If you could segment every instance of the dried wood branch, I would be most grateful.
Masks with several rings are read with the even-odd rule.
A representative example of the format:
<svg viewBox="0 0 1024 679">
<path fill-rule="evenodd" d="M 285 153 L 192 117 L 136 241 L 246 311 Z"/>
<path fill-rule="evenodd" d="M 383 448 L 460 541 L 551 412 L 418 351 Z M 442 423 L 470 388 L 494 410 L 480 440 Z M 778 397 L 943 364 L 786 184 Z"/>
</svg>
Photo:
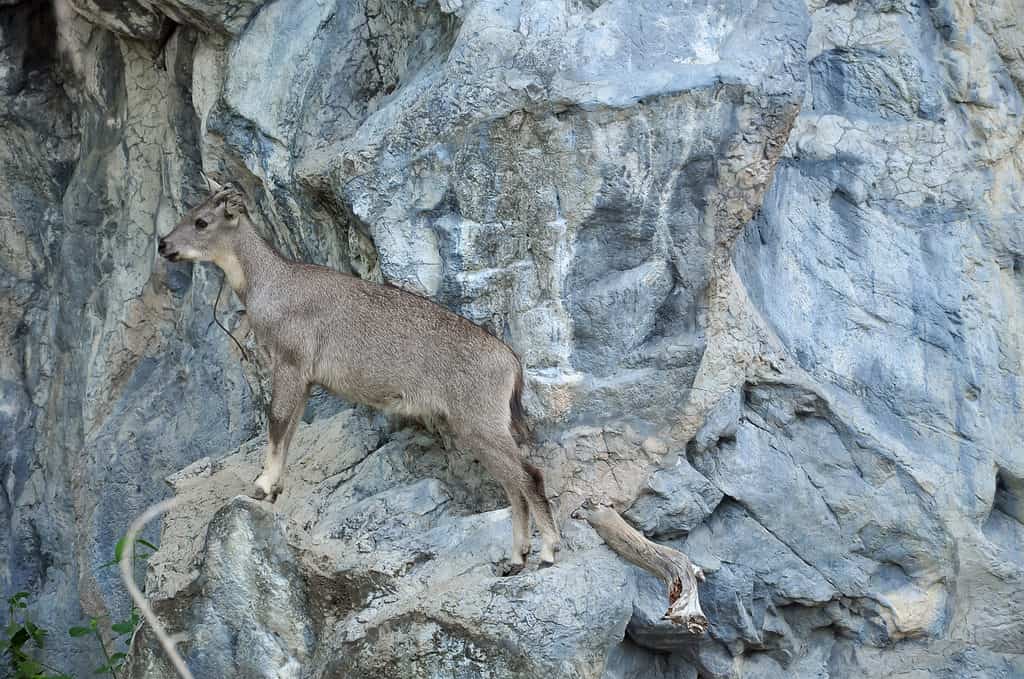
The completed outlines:
<svg viewBox="0 0 1024 679">
<path fill-rule="evenodd" d="M 164 512 L 173 508 L 177 503 L 176 499 L 172 498 L 151 506 L 130 525 L 125 540 L 125 547 L 121 555 L 120 564 L 121 577 L 136 606 L 138 607 L 157 638 L 167 657 L 173 666 L 180 679 L 193 679 L 193 676 L 176 648 L 177 641 L 168 634 L 153 611 L 148 601 L 135 583 L 133 570 L 135 542 L 139 533 L 146 524 Z"/>
<path fill-rule="evenodd" d="M 683 625 L 691 634 L 702 634 L 708 629 L 708 622 L 700 606 L 697 585 L 698 580 L 704 581 L 703 571 L 691 562 L 687 556 L 677 550 L 652 542 L 630 525 L 615 510 L 605 507 L 590 508 L 585 506 L 577 510 L 574 515 L 587 521 L 602 538 L 611 549 L 628 561 L 654 574 L 664 580 L 668 588 L 669 607 L 663 618 L 677 625 Z"/>
</svg>

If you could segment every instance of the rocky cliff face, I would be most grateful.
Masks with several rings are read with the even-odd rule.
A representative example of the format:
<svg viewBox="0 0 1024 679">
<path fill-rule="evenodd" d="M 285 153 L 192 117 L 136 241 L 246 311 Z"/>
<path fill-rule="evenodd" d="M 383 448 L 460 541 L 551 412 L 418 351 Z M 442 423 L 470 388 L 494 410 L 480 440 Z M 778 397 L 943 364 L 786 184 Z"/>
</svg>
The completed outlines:
<svg viewBox="0 0 1024 679">
<path fill-rule="evenodd" d="M 184 500 L 164 524 L 146 588 L 170 628 L 191 634 L 184 649 L 197 677 L 683 677 L 1020 676 L 1024 673 L 1024 421 L 1024 7 L 1013 0 L 706 1 L 544 0 L 63 0 L 57 3 L 3 0 L 0 9 L 0 540 L 2 590 L 32 590 L 53 628 L 126 605 L 114 571 L 99 569 L 132 515 L 171 492 Z M 414 289 L 489 328 L 524 357 L 534 462 L 545 469 L 565 533 L 563 560 L 554 568 L 501 577 L 511 526 L 499 489 L 471 458 L 413 427 L 400 428 L 318 394 L 295 441 L 285 494 L 274 506 L 237 497 L 257 473 L 262 437 L 263 375 L 212 322 L 221 276 L 213 267 L 166 263 L 155 256 L 155 243 L 203 193 L 200 170 L 244 185 L 267 238 L 292 256 Z M 651 538 L 687 552 L 708 574 L 700 594 L 712 628 L 698 639 L 662 622 L 663 585 L 615 556 L 571 511 L 586 497 L 615 506 Z M 132 677 L 171 677 L 147 633 L 136 636 Z M 248 331 L 236 300 L 225 290 L 217 315 L 242 340 Z M 91 668 L 84 647 L 58 649 L 68 667 Z"/>
</svg>

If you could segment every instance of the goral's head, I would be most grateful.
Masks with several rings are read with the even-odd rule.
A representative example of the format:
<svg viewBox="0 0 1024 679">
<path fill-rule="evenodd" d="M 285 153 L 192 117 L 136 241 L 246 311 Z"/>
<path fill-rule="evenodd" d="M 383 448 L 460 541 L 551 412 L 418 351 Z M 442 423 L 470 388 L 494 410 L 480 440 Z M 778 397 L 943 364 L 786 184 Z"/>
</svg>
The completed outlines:
<svg viewBox="0 0 1024 679">
<path fill-rule="evenodd" d="M 205 201 L 187 212 L 171 232 L 159 241 L 158 252 L 170 261 L 218 261 L 231 254 L 240 221 L 248 217 L 243 192 L 232 184 L 222 186 L 208 178 L 211 193 Z"/>
</svg>

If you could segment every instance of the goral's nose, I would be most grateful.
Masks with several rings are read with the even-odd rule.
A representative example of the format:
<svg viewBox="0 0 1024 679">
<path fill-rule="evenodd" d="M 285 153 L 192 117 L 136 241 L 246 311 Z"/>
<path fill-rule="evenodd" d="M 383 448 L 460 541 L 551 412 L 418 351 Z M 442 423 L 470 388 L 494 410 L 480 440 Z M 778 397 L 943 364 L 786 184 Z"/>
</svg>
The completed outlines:
<svg viewBox="0 0 1024 679">
<path fill-rule="evenodd" d="M 162 255 L 166 253 L 166 249 L 167 247 L 166 243 L 164 239 L 160 239 L 158 246 L 158 253 Z"/>
</svg>

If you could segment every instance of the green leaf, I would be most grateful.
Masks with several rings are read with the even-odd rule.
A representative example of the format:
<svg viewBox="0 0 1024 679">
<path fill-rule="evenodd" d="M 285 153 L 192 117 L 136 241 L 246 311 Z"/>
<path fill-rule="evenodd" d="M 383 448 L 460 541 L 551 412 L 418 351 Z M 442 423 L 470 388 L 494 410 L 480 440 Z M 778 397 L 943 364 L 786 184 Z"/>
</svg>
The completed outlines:
<svg viewBox="0 0 1024 679">
<path fill-rule="evenodd" d="M 119 634 L 129 634 L 134 630 L 134 626 L 131 622 L 127 621 L 116 623 L 111 625 L 111 629 Z"/>
<path fill-rule="evenodd" d="M 118 562 L 121 560 L 123 553 L 127 540 L 127 536 L 126 536 L 119 539 L 115 545 L 114 556 L 114 561 Z"/>
<path fill-rule="evenodd" d="M 71 637 L 80 637 L 85 636 L 91 634 L 93 630 L 89 627 L 76 626 L 69 628 L 68 632 Z"/>
<path fill-rule="evenodd" d="M 18 670 L 19 676 L 32 677 L 41 673 L 43 669 L 42 665 L 33 659 L 26 659 L 19 664 Z"/>
<path fill-rule="evenodd" d="M 33 640 L 39 648 L 43 648 L 45 641 L 45 637 L 49 634 L 47 630 L 39 628 L 33 624 L 30 632 Z"/>
<path fill-rule="evenodd" d="M 115 543 L 114 558 L 111 560 L 101 565 L 101 568 L 107 568 L 119 564 L 124 553 L 125 548 L 127 545 L 127 536 L 124 536 Z M 155 551 L 156 549 L 152 544 L 142 539 L 136 539 L 136 544 L 141 544 Z M 138 559 L 140 556 L 137 552 L 132 554 L 134 559 Z"/>
<path fill-rule="evenodd" d="M 110 659 L 111 663 L 118 663 L 123 660 L 127 657 L 127 653 L 123 652 L 118 652 L 111 655 Z"/>
<path fill-rule="evenodd" d="M 111 669 L 109 665 L 104 665 L 99 667 L 94 670 L 94 674 L 105 674 L 109 673 Z"/>
<path fill-rule="evenodd" d="M 107 568 L 119 564 L 127 544 L 126 536 L 118 540 L 115 546 L 114 555 L 113 559 L 101 565 L 101 568 Z M 157 551 L 158 547 L 152 543 L 142 538 L 138 538 L 134 541 L 136 545 L 145 547 L 153 552 Z M 137 548 L 133 554 L 133 560 L 146 559 L 150 554 L 139 554 Z"/>
<path fill-rule="evenodd" d="M 148 548 L 153 551 L 158 551 L 158 547 L 152 543 L 142 538 L 139 538 L 135 541 L 139 544 Z"/>
</svg>

